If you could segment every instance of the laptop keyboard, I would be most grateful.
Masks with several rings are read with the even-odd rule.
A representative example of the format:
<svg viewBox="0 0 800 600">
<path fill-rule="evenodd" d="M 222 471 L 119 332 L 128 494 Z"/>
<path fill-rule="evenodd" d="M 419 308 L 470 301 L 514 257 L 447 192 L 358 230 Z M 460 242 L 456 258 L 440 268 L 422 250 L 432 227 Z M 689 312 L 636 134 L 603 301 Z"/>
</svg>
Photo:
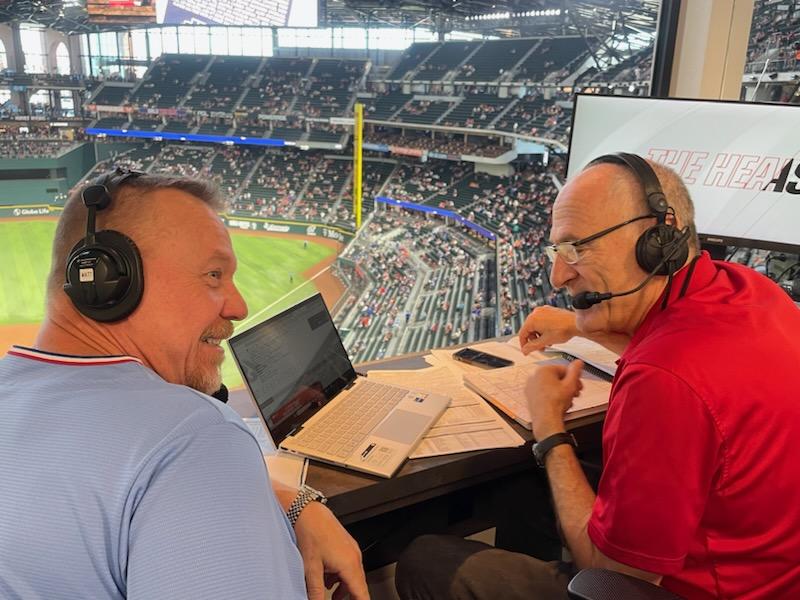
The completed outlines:
<svg viewBox="0 0 800 600">
<path fill-rule="evenodd" d="M 307 448 L 342 458 L 348 457 L 371 432 L 407 394 L 407 390 L 400 389 L 366 381 L 362 381 L 349 392 L 348 397 L 326 413 L 320 421 L 311 426 L 306 427 L 293 438 Z"/>
</svg>

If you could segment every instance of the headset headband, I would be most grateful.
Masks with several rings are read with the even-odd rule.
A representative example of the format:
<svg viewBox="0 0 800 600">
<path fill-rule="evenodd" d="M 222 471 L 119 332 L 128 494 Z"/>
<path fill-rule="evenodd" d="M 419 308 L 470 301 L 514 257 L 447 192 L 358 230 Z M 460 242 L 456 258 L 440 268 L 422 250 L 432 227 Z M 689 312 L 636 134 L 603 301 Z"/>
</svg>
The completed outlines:
<svg viewBox="0 0 800 600">
<path fill-rule="evenodd" d="M 669 206 L 657 176 L 646 160 L 636 154 L 620 152 L 600 156 L 591 161 L 588 166 L 609 163 L 628 167 L 636 176 L 644 188 L 647 203 L 653 213 L 658 219 L 658 223 L 664 223 Z"/>
</svg>

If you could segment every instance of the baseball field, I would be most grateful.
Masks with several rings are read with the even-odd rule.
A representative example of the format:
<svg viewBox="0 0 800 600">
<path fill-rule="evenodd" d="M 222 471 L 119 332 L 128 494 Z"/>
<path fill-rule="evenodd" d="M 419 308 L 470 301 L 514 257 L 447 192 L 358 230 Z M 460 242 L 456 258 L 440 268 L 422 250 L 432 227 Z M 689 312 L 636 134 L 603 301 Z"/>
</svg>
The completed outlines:
<svg viewBox="0 0 800 600">
<path fill-rule="evenodd" d="M 341 285 L 328 269 L 340 249 L 338 243 L 328 239 L 238 231 L 231 230 L 233 245 L 239 262 L 235 281 L 248 304 L 249 312 L 247 319 L 236 325 L 237 332 L 253 325 L 319 290 L 330 307 L 335 303 L 342 291 Z M 45 281 L 50 263 L 50 250 L 56 223 L 54 219 L 0 220 L 0 241 L 3 259 L 0 271 L 0 357 L 13 344 L 32 345 L 44 312 Z M 223 381 L 231 389 L 242 386 L 241 379 L 231 359 L 227 355 L 223 368 Z"/>
</svg>

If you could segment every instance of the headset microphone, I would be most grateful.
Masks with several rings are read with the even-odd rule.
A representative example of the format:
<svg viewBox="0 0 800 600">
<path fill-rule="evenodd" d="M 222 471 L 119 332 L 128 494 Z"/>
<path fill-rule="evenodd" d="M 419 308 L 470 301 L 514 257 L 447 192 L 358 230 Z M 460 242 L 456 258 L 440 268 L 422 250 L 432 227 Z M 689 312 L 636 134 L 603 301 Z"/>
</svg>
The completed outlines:
<svg viewBox="0 0 800 600">
<path fill-rule="evenodd" d="M 630 295 L 639 291 L 668 263 L 682 250 L 685 248 L 685 243 L 688 239 L 691 233 L 690 228 L 686 226 L 681 232 L 679 236 L 672 241 L 663 258 L 650 272 L 644 280 L 634 288 L 623 292 L 614 293 L 610 292 L 580 292 L 573 297 L 572 303 L 572 307 L 577 310 L 586 310 L 597 304 L 615 297 Z M 668 269 L 671 275 L 674 271 Z"/>
</svg>

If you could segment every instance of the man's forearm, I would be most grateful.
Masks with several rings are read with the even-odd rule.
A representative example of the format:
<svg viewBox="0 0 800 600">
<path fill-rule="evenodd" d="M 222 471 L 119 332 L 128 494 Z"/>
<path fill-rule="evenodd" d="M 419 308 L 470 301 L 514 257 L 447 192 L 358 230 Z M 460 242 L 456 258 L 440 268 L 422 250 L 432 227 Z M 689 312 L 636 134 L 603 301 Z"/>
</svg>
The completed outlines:
<svg viewBox="0 0 800 600">
<path fill-rule="evenodd" d="M 640 570 L 618 562 L 603 554 L 593 543 L 588 534 L 588 525 L 596 497 L 584 474 L 572 448 L 566 444 L 553 448 L 546 458 L 546 466 L 556 510 L 567 545 L 578 568 L 603 568 L 621 572 L 657 584 L 662 580 L 660 575 Z"/>
<path fill-rule="evenodd" d="M 622 354 L 629 343 L 631 338 L 625 334 L 609 332 L 602 332 L 604 333 L 592 334 L 586 334 L 585 337 L 594 341 L 614 353 L 620 355 Z M 577 334 L 581 336 L 585 334 Z"/>
<path fill-rule="evenodd" d="M 555 508 L 568 546 L 577 565 L 581 568 L 594 567 L 594 547 L 588 535 L 587 527 L 595 499 L 595 495 L 585 476 L 572 448 L 568 445 L 561 445 L 551 449 L 546 458 L 546 467 L 554 500 Z"/>
<path fill-rule="evenodd" d="M 271 482 L 272 488 L 280 505 L 281 505 L 284 511 L 288 511 L 288 510 L 298 493 L 297 489 L 286 485 L 277 481 L 277 480 L 271 478 Z"/>
</svg>

